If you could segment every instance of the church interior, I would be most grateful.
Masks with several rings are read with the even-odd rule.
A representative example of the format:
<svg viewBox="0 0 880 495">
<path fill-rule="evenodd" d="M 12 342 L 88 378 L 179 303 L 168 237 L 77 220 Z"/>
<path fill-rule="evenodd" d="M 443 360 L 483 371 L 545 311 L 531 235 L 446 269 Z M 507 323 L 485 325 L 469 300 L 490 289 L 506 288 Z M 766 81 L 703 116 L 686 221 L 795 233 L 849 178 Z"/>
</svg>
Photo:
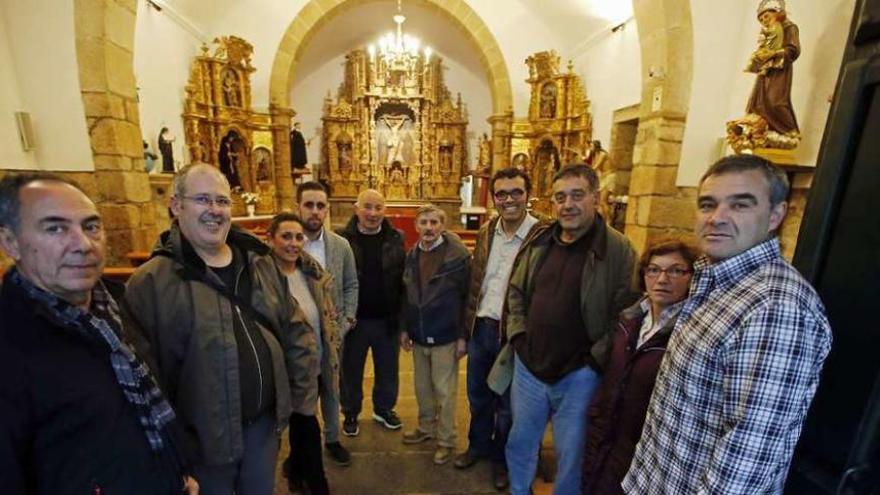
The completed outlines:
<svg viewBox="0 0 880 495">
<path fill-rule="evenodd" d="M 784 168 L 791 183 L 789 213 L 779 233 L 785 257 L 817 275 L 829 249 L 832 219 L 819 220 L 821 209 L 837 212 L 846 189 L 839 164 L 856 160 L 854 152 L 839 151 L 838 169 L 832 164 L 835 141 L 856 141 L 861 131 L 836 129 L 834 117 L 846 95 L 842 67 L 858 56 L 857 27 L 868 17 L 868 43 L 876 43 L 876 3 L 869 0 L 787 0 L 787 15 L 800 29 L 800 48 L 787 96 L 796 118 L 793 129 L 780 129 L 771 118 L 746 111 L 762 66 L 754 57 L 769 39 L 755 15 L 760 0 L 186 0 L 2 0 L 0 9 L 0 173 L 45 169 L 76 179 L 98 206 L 109 238 L 107 275 L 125 280 L 171 223 L 168 206 L 173 172 L 192 162 L 205 162 L 219 167 L 233 187 L 233 222 L 262 234 L 273 214 L 292 208 L 297 185 L 312 179 L 324 183 L 330 192 L 332 227 L 347 222 L 359 191 L 376 188 L 387 197 L 387 216 L 406 234 L 409 247 L 417 237 L 412 221 L 419 205 L 431 201 L 449 214 L 449 228 L 472 247 L 477 228 L 495 212 L 487 188 L 492 172 L 511 166 L 527 170 L 533 182 L 531 210 L 551 215 L 550 191 L 553 173 L 566 163 L 589 161 L 602 176 L 601 215 L 640 250 L 663 235 L 692 235 L 699 178 L 712 162 L 731 153 L 755 153 Z M 826 486 L 841 476 L 859 438 L 874 442 L 864 451 L 880 452 L 880 394 L 878 365 L 863 364 L 864 384 L 848 413 L 827 412 L 828 424 L 817 419 L 804 436 L 817 447 L 836 431 L 842 442 L 834 455 L 811 457 L 818 447 L 802 452 L 803 486 Z M 352 447 L 365 461 L 350 468 L 327 467 L 333 484 L 350 477 L 363 487 L 384 468 L 365 462 L 377 449 L 402 450 L 400 444 L 375 433 L 361 437 Z M 434 474 L 399 493 L 492 493 L 493 489 Z M 402 454 L 394 459 L 427 469 L 424 459 Z M 466 427 L 466 399 L 461 390 L 459 428 Z M 820 389 L 818 411 L 834 410 Z M 878 273 L 875 251 L 866 273 Z M 868 235 L 877 248 L 877 223 Z M 539 483 L 538 488 L 549 494 L 551 483 Z"/>
</svg>

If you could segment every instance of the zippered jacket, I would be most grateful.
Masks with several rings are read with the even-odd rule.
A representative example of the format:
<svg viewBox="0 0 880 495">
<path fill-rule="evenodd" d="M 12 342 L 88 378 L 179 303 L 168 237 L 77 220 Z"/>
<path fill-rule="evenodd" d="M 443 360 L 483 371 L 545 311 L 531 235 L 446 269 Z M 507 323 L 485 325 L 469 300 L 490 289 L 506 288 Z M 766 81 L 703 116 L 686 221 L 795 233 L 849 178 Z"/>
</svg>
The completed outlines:
<svg viewBox="0 0 880 495">
<path fill-rule="evenodd" d="M 176 221 L 169 230 L 162 234 L 150 260 L 136 270 L 128 283 L 126 297 L 129 307 L 143 329 L 158 366 L 159 377 L 188 434 L 186 452 L 191 464 L 212 466 L 232 463 L 242 459 L 243 447 L 238 351 L 234 331 L 234 320 L 241 309 L 211 285 L 223 283 L 205 265 L 182 235 Z M 251 281 L 250 306 L 263 317 L 255 320 L 269 349 L 275 386 L 276 431 L 280 435 L 292 410 L 306 414 L 314 414 L 319 366 L 315 334 L 295 316 L 295 307 L 282 274 L 276 265 L 268 247 L 251 234 L 233 226 L 226 242 L 243 252 Z"/>
<path fill-rule="evenodd" d="M 636 347 L 642 323 L 646 315 L 639 301 L 621 313 L 612 342 L 610 358 L 602 383 L 594 395 L 588 411 L 589 428 L 587 434 L 582 481 L 584 494 L 623 494 L 620 484 L 630 465 L 643 428 L 645 417 L 657 374 L 676 320 L 672 318 L 640 347 Z"/>
<path fill-rule="evenodd" d="M 430 346 L 447 344 L 466 336 L 463 320 L 470 273 L 470 253 L 455 233 L 443 232 L 445 247 L 444 259 L 437 271 L 428 281 L 425 287 L 420 287 L 419 260 L 420 249 L 417 243 L 407 254 L 403 279 L 406 290 L 405 319 L 407 332 L 412 340 L 421 345 Z"/>
</svg>

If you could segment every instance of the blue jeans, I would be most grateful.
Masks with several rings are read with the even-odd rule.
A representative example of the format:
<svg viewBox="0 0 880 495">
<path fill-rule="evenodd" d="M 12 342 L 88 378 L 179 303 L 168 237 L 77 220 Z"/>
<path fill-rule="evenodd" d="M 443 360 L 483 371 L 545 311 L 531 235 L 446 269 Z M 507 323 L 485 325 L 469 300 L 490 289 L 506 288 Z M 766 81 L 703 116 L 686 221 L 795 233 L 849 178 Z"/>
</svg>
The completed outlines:
<svg viewBox="0 0 880 495">
<path fill-rule="evenodd" d="M 511 495 L 527 495 L 535 475 L 541 441 L 549 419 L 553 426 L 553 442 L 557 460 L 557 473 L 553 494 L 564 495 L 580 493 L 585 435 L 587 427 L 587 408 L 600 379 L 597 373 L 588 366 L 572 371 L 554 384 L 547 384 L 532 375 L 517 355 L 511 389 L 511 397 L 513 416 L 513 424 L 506 447 L 506 456 L 509 472 Z"/>
<path fill-rule="evenodd" d="M 479 456 L 487 457 L 497 464 L 504 464 L 505 458 L 504 449 L 511 426 L 510 397 L 509 391 L 502 396 L 495 394 L 488 386 L 487 381 L 489 373 L 500 350 L 499 329 L 496 321 L 478 318 L 472 336 L 468 343 L 467 378 L 467 393 L 470 406 L 469 449 Z"/>
</svg>

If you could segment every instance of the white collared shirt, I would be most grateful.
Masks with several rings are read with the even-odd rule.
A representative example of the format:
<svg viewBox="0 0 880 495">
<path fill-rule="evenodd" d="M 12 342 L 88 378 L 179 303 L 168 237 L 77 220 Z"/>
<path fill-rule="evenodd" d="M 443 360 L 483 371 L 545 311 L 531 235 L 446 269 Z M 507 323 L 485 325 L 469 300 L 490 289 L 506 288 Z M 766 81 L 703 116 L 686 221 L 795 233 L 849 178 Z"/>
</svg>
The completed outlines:
<svg viewBox="0 0 880 495">
<path fill-rule="evenodd" d="M 322 228 L 317 239 L 313 240 L 307 239 L 305 240 L 304 249 L 307 253 L 317 260 L 322 268 L 326 268 L 326 243 L 324 237 L 324 229 Z"/>
<path fill-rule="evenodd" d="M 432 251 L 438 247 L 444 242 L 444 238 L 441 233 L 438 237 L 430 247 L 426 248 L 423 245 L 421 239 L 417 244 L 420 250 L 424 252 L 428 252 Z"/>
<path fill-rule="evenodd" d="M 640 348 L 645 343 L 667 324 L 670 318 L 675 318 L 678 314 L 679 310 L 684 306 L 684 300 L 671 305 L 662 310 L 658 318 L 655 322 L 653 317 L 650 298 L 646 298 L 639 304 L 644 312 L 645 310 L 645 316 L 642 322 L 636 348 Z"/>
<path fill-rule="evenodd" d="M 508 283 L 514 260 L 524 240 L 533 226 L 538 222 L 537 218 L 527 213 L 522 223 L 512 237 L 508 239 L 503 229 L 503 222 L 499 219 L 496 225 L 491 249 L 488 259 L 484 278 L 481 287 L 480 302 L 477 312 L 477 317 L 491 318 L 497 320 L 501 319 Z"/>
</svg>

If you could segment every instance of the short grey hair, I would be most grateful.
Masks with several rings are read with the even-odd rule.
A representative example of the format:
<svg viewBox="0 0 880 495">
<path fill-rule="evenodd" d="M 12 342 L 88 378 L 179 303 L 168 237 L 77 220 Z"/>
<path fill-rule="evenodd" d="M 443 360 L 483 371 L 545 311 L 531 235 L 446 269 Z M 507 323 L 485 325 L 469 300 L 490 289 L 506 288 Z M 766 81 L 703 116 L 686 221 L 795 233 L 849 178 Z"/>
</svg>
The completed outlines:
<svg viewBox="0 0 880 495">
<path fill-rule="evenodd" d="M 185 186 L 187 177 L 195 171 L 206 168 L 216 173 L 226 184 L 231 189 L 229 182 L 225 175 L 217 168 L 210 164 L 202 162 L 194 162 L 183 167 L 174 175 L 172 182 L 172 191 L 174 196 L 178 198 L 183 198 L 186 194 Z"/>
<path fill-rule="evenodd" d="M 77 182 L 55 173 L 38 171 L 34 172 L 12 173 L 0 179 L 0 227 L 10 228 L 14 232 L 18 232 L 20 225 L 20 213 L 21 205 L 19 196 L 21 189 L 34 182 L 40 181 L 64 183 L 71 186 L 86 194 Z"/>
</svg>

